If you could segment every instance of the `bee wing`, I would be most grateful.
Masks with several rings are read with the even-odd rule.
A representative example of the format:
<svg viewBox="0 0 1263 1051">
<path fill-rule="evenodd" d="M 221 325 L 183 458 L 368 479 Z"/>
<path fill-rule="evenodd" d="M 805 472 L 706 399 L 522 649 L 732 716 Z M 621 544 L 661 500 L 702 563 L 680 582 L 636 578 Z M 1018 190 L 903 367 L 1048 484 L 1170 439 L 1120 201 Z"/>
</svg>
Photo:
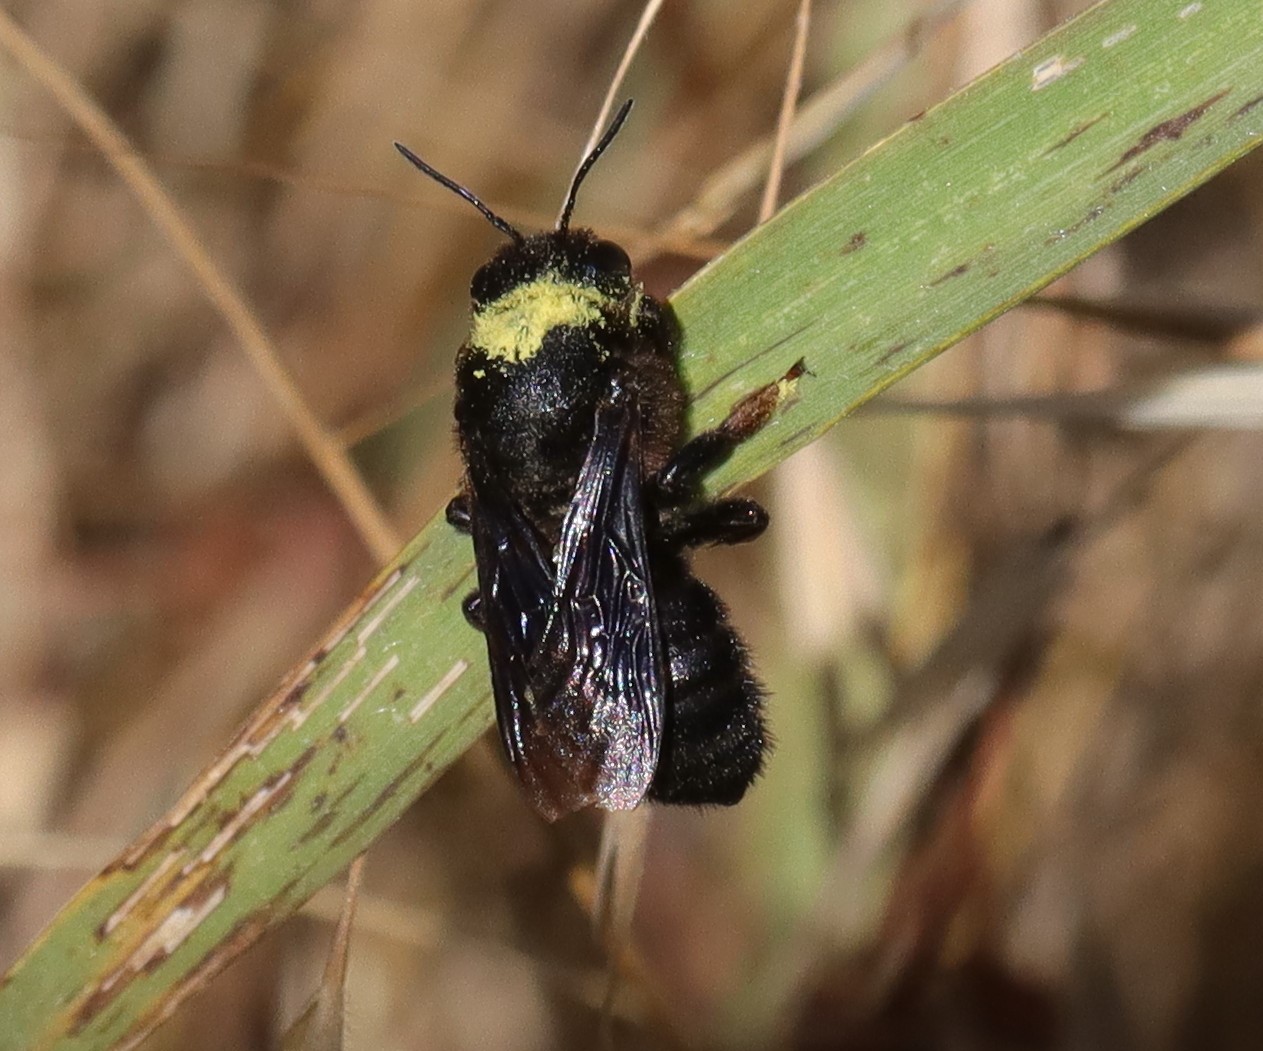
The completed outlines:
<svg viewBox="0 0 1263 1051">
<path fill-rule="evenodd" d="M 477 565 L 484 633 L 487 647 L 498 723 L 506 753 L 521 775 L 526 751 L 525 740 L 534 721 L 531 714 L 532 695 L 529 665 L 541 639 L 553 593 L 552 567 L 544 541 L 481 458 L 474 454 L 469 459 L 472 534 Z"/>
<path fill-rule="evenodd" d="M 550 821 L 589 805 L 628 810 L 642 800 L 652 781 L 660 753 L 666 685 L 665 658 L 652 591 L 642 491 L 638 409 L 630 395 L 622 395 L 597 411 L 594 434 L 560 533 L 555 571 L 544 541 L 489 468 L 474 454 L 469 465 L 472 528 L 496 711 L 504 747 L 534 807 Z"/>
<path fill-rule="evenodd" d="M 553 600 L 541 643 L 530 665 L 530 679 L 535 688 L 536 732 L 529 741 L 528 764 L 539 769 L 546 784 L 560 764 L 571 774 L 553 801 L 563 813 L 590 804 L 613 810 L 630 809 L 645 797 L 659 762 L 667 682 L 665 655 L 654 596 L 645 526 L 638 407 L 632 394 L 619 390 L 597 412 L 593 437 L 563 524 L 557 550 Z"/>
</svg>

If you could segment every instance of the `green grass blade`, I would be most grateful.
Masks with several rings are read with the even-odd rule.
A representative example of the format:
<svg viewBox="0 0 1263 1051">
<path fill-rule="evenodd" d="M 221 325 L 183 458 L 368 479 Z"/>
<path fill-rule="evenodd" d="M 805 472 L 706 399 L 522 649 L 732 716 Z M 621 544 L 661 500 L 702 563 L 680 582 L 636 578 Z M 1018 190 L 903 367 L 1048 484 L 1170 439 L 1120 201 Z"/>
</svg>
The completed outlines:
<svg viewBox="0 0 1263 1051">
<path fill-rule="evenodd" d="M 1257 0 L 1108 0 L 906 127 L 799 201 L 692 280 L 673 300 L 688 340 L 685 370 L 699 426 L 719 419 L 740 395 L 781 375 L 800 356 L 812 370 L 782 414 L 711 479 L 717 490 L 748 480 L 808 442 L 859 403 L 1202 182 L 1257 143 L 1263 131 L 1263 16 Z M 80 892 L 0 983 L 0 1049 L 130 1047 L 222 965 L 341 870 L 491 724 L 492 715 L 482 642 L 461 620 L 459 601 L 473 583 L 469 542 L 435 520 L 414 540 L 301 669 L 268 701 L 171 813 Z"/>
<path fill-rule="evenodd" d="M 802 382 L 803 404 L 784 416 L 777 433 L 746 445 L 710 481 L 719 490 L 758 475 L 816 437 L 856 406 L 1192 190 L 1260 142 L 1263 102 L 1263 9 L 1247 0 L 1205 3 L 1118 0 L 1099 4 L 920 117 L 804 196 L 691 280 L 672 300 L 688 335 L 685 368 L 699 422 L 718 419 L 736 397 L 804 357 L 817 378 Z"/>
</svg>

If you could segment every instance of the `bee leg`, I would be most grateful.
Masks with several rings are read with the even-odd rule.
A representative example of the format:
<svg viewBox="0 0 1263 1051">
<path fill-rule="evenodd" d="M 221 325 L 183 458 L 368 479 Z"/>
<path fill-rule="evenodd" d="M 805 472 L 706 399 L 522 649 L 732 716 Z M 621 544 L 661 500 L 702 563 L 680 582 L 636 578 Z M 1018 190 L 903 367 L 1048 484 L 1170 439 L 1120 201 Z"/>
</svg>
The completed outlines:
<svg viewBox="0 0 1263 1051">
<path fill-rule="evenodd" d="M 716 429 L 704 432 L 689 440 L 650 481 L 651 491 L 656 502 L 664 506 L 680 505 L 689 502 L 695 495 L 702 479 L 707 473 L 722 463 L 743 439 L 728 433 L 722 425 Z"/>
<path fill-rule="evenodd" d="M 677 512 L 663 517 L 660 525 L 661 535 L 666 543 L 677 550 L 707 545 L 730 545 L 754 540 L 765 531 L 769 520 L 767 512 L 754 499 L 734 498 L 717 501 L 685 512 Z"/>
<path fill-rule="evenodd" d="M 462 602 L 462 612 L 469 624 L 480 632 L 485 632 L 485 619 L 483 615 L 481 595 L 476 591 L 468 594 Z"/>
<path fill-rule="evenodd" d="M 468 495 L 462 492 L 450 500 L 446 508 L 445 516 L 448 523 L 462 533 L 467 534 L 471 532 L 471 521 Z"/>
<path fill-rule="evenodd" d="M 462 492 L 449 501 L 445 514 L 448 523 L 462 533 L 469 534 L 472 529 L 468 494 Z M 475 591 L 468 594 L 462 602 L 462 612 L 469 624 L 480 632 L 485 632 L 485 620 L 483 616 L 480 593 Z"/>
<path fill-rule="evenodd" d="M 713 429 L 699 434 L 685 444 L 663 468 L 650 481 L 650 496 L 660 506 L 677 506 L 688 503 L 696 494 L 705 475 L 726 460 L 739 445 L 766 425 L 793 390 L 796 382 L 808 370 L 801 359 L 791 367 L 781 379 L 756 389 L 735 404 L 723 422 Z"/>
</svg>

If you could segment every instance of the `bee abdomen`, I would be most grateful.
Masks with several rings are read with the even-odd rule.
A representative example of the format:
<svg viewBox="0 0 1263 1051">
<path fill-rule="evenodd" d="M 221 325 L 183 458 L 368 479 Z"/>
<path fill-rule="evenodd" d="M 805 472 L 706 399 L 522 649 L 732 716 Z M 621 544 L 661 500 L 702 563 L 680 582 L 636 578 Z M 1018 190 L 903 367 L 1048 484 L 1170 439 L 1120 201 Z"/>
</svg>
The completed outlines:
<svg viewBox="0 0 1263 1051">
<path fill-rule="evenodd" d="M 766 745 L 762 711 L 763 689 L 751 672 L 745 646 L 728 622 L 727 611 L 715 594 L 680 563 L 665 573 L 654 573 L 660 625 L 668 653 L 671 696 L 666 707 L 666 727 L 660 763 L 648 796 L 664 803 L 691 805 L 733 805 L 740 800 L 761 769 Z"/>
</svg>

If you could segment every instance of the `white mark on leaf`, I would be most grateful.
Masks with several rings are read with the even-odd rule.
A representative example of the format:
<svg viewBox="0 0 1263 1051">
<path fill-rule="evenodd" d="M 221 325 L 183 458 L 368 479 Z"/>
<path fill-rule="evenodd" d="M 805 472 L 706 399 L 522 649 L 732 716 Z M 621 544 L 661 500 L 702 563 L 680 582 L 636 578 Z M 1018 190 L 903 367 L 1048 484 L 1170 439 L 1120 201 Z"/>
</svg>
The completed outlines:
<svg viewBox="0 0 1263 1051">
<path fill-rule="evenodd" d="M 120 905 L 106 920 L 102 928 L 104 934 L 109 935 L 135 907 L 140 901 L 144 899 L 164 875 L 176 864 L 185 853 L 182 848 L 166 856 L 162 861 Z"/>
<path fill-rule="evenodd" d="M 138 974 L 152 963 L 169 957 L 225 899 L 227 892 L 227 883 L 221 883 L 198 901 L 199 892 L 195 891 L 183 903 L 172 910 L 162 922 L 141 944 L 120 968 L 103 979 L 98 988 L 98 992 L 107 993 L 122 979 Z"/>
<path fill-rule="evenodd" d="M 273 782 L 260 787 L 232 817 L 206 846 L 195 860 L 186 865 L 182 871 L 182 875 L 188 875 L 196 865 L 209 863 L 223 848 L 237 836 L 251 819 L 264 808 L 274 795 L 284 787 L 292 778 L 292 771 L 286 771 Z"/>
<path fill-rule="evenodd" d="M 1127 40 L 1137 32 L 1138 28 L 1137 24 L 1131 24 L 1124 27 L 1107 37 L 1102 42 L 1102 48 L 1109 49 Z"/>
<path fill-rule="evenodd" d="M 1056 55 L 1036 65 L 1032 71 L 1032 91 L 1038 91 L 1054 83 L 1081 66 L 1084 60 L 1080 57 L 1067 60 L 1063 55 Z"/>
<path fill-rule="evenodd" d="M 468 662 L 462 659 L 457 661 L 432 689 L 427 692 L 417 703 L 410 712 L 409 721 L 415 724 L 427 710 L 462 676 L 469 666 Z"/>
<path fill-rule="evenodd" d="M 412 577 L 398 590 L 375 616 L 362 628 L 357 637 L 358 642 L 362 644 L 375 633 L 385 619 L 396 606 L 414 589 L 418 582 L 417 577 Z"/>
<path fill-rule="evenodd" d="M 399 655 L 392 655 L 378 671 L 364 688 L 339 714 L 338 718 L 339 724 L 344 723 L 363 702 L 400 663 Z"/>
</svg>

